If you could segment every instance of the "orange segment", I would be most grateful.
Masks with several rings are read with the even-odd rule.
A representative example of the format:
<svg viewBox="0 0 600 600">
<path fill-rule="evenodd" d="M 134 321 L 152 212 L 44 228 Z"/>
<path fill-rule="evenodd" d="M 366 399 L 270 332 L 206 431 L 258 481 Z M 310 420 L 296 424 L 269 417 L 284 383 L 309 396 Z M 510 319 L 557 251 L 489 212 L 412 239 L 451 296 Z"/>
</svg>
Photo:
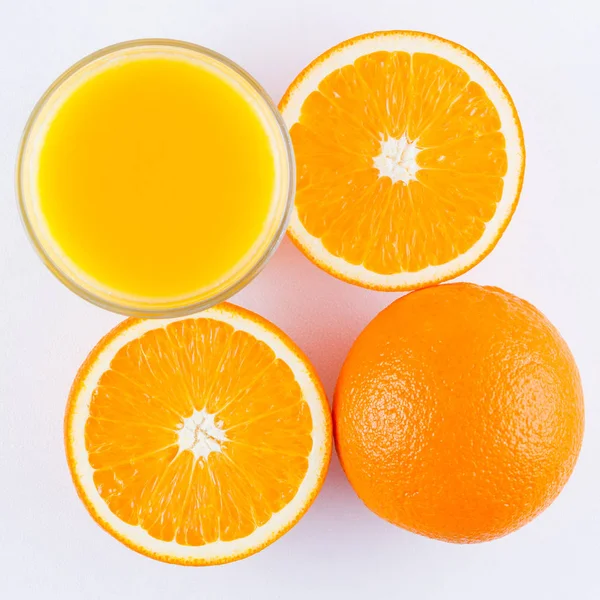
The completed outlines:
<svg viewBox="0 0 600 600">
<path fill-rule="evenodd" d="M 506 174 L 507 166 L 507 159 L 505 149 L 505 141 L 502 133 L 496 132 L 478 136 L 461 138 L 445 145 L 424 149 L 419 152 L 417 159 L 417 163 L 421 170 L 442 169 L 457 173 L 483 174 L 502 177 Z M 458 205 L 457 209 L 464 208 Z"/>
<path fill-rule="evenodd" d="M 308 66 L 291 85 L 279 106 L 290 129 L 296 157 L 298 178 L 295 208 L 288 233 L 309 258 L 335 276 L 366 287 L 393 290 L 421 287 L 456 276 L 476 264 L 493 248 L 508 223 L 518 201 L 524 166 L 524 149 L 521 129 L 512 100 L 494 73 L 474 55 L 458 45 L 427 34 L 398 31 L 361 36 L 334 47 Z"/>
<path fill-rule="evenodd" d="M 96 470 L 93 475 L 95 485 L 98 492 L 113 513 L 128 524 L 139 525 L 142 514 L 141 507 L 145 509 L 161 475 L 177 455 L 177 447 L 173 445 L 167 448 L 146 454 L 138 458 L 125 459 L 105 470 Z"/>
<path fill-rule="evenodd" d="M 447 113 L 449 108 L 458 98 L 469 83 L 469 77 L 463 69 L 445 59 L 433 54 L 416 53 L 412 55 L 410 86 L 410 103 L 408 127 L 405 133 L 410 140 L 416 140 L 432 126 L 434 122 Z"/>
<path fill-rule="evenodd" d="M 499 131 L 502 125 L 496 108 L 488 97 L 484 89 L 476 83 L 471 80 L 461 92 L 444 111 L 439 112 L 430 125 L 422 130 L 418 137 L 420 147 L 427 148 L 438 146 L 464 137 L 475 137 L 488 133 Z"/>
<path fill-rule="evenodd" d="M 303 514 L 321 485 L 329 457 L 331 438 L 328 408 L 312 368 L 284 334 L 252 314 L 231 305 L 221 305 L 200 315 L 171 322 L 129 320 L 102 340 L 83 367 L 73 389 L 67 412 L 67 450 L 74 480 L 92 515 L 116 537 L 138 550 L 166 561 L 199 564 L 228 561 L 253 552 L 280 535 Z M 126 526 L 137 527 L 133 534 Z"/>
<path fill-rule="evenodd" d="M 353 67 L 357 75 L 364 83 L 363 92 L 368 103 L 374 107 L 374 112 L 377 116 L 377 122 L 374 127 L 376 136 L 380 140 L 382 124 L 384 133 L 392 137 L 400 137 L 406 129 L 411 100 L 410 89 L 411 82 L 410 69 L 411 56 L 405 52 L 374 52 L 356 60 Z"/>
</svg>

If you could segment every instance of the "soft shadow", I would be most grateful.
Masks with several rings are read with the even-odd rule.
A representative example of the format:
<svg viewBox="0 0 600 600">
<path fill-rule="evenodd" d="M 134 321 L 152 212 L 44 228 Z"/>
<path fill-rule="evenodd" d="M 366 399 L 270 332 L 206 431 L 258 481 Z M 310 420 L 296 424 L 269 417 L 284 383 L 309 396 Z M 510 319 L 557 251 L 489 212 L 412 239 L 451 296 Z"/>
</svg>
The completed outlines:
<svg viewBox="0 0 600 600">
<path fill-rule="evenodd" d="M 340 281 L 314 265 L 286 238 L 263 272 L 233 300 L 271 320 L 289 335 L 305 352 L 315 367 L 322 381 L 330 403 L 340 369 L 349 350 L 357 336 L 372 318 L 401 294 L 374 292 Z M 382 539 L 394 546 L 399 540 L 412 536 L 385 523 L 366 508 L 353 491 L 334 452 L 325 484 L 314 505 L 298 525 L 269 551 L 260 554 L 270 555 L 278 551 L 292 552 L 297 559 L 302 553 L 331 565 L 330 559 L 341 547 L 355 548 L 358 539 L 363 539 L 363 544 L 372 545 L 375 556 Z M 254 560 L 261 565 L 268 557 L 263 555 Z M 319 543 L 315 544 L 315 532 L 319 532 Z"/>
<path fill-rule="evenodd" d="M 304 351 L 317 369 L 330 401 L 340 368 L 353 342 L 364 327 L 376 314 L 400 295 L 367 290 L 338 280 L 314 265 L 286 238 L 265 269 L 248 287 L 235 297 L 235 301 L 261 314 L 282 328 Z"/>
</svg>

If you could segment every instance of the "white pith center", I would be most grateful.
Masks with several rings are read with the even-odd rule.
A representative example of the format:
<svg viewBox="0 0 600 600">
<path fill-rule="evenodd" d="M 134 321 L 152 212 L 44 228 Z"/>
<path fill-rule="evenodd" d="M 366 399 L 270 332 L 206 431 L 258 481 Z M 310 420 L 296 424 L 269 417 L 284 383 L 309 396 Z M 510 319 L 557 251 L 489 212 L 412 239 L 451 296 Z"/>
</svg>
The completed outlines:
<svg viewBox="0 0 600 600">
<path fill-rule="evenodd" d="M 215 415 L 203 409 L 197 410 L 189 417 L 185 419 L 182 426 L 179 430 L 179 443 L 180 451 L 190 450 L 194 455 L 195 459 L 203 458 L 206 459 L 211 452 L 222 452 L 221 443 L 227 439 L 225 432 L 215 420 Z"/>
<path fill-rule="evenodd" d="M 388 138 L 381 141 L 381 153 L 373 158 L 373 165 L 379 172 L 380 177 L 389 177 L 393 183 L 401 181 L 405 184 L 412 180 L 416 180 L 416 173 L 419 168 L 416 161 L 416 157 L 418 153 L 418 149 L 415 142 L 410 142 L 404 133 L 400 138 Z"/>
</svg>

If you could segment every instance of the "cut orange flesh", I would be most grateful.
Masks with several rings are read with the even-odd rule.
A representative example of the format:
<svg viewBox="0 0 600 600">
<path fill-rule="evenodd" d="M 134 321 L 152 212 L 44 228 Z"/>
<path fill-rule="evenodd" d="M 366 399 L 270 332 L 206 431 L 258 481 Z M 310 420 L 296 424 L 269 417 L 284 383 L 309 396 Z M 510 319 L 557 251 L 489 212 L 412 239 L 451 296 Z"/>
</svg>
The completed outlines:
<svg viewBox="0 0 600 600">
<path fill-rule="evenodd" d="M 297 164 L 297 192 L 289 235 L 311 260 L 337 277 L 369 288 L 396 290 L 410 289 L 449 279 L 471 268 L 493 249 L 515 210 L 522 183 L 525 154 L 521 127 L 511 98 L 494 73 L 472 53 L 453 43 L 427 34 L 397 31 L 360 36 L 330 49 L 305 69 L 291 85 L 279 106 L 291 133 Z"/>
<path fill-rule="evenodd" d="M 73 386 L 66 417 L 66 442 L 69 464 L 79 493 L 94 518 L 113 535 L 134 549 L 158 559 L 185 564 L 213 564 L 234 560 L 255 552 L 283 534 L 305 512 L 321 486 L 329 460 L 331 441 L 329 410 L 321 386 L 307 360 L 282 332 L 253 314 L 232 305 L 223 304 L 195 316 L 172 321 L 127 320 L 99 343 L 83 366 Z"/>
</svg>

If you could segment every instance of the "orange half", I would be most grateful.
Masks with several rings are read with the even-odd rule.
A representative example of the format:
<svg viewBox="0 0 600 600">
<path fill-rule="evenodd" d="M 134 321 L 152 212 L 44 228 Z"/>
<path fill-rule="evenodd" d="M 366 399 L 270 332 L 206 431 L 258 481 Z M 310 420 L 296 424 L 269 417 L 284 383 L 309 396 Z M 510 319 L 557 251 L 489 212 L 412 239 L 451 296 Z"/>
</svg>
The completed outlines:
<svg viewBox="0 0 600 600">
<path fill-rule="evenodd" d="M 77 491 L 93 518 L 117 539 L 137 551 L 162 561 L 192 565 L 218 564 L 248 556 L 274 541 L 298 521 L 313 501 L 324 480 L 331 452 L 331 425 L 329 409 L 320 383 L 308 360 L 285 334 L 259 316 L 230 304 L 222 304 L 194 316 L 171 320 L 126 320 L 98 343 L 80 370 L 72 388 L 66 412 L 65 437 L 68 462 Z"/>
<path fill-rule="evenodd" d="M 522 130 L 512 98 L 494 72 L 471 52 L 457 44 L 429 34 L 406 31 L 388 31 L 359 36 L 330 49 L 305 68 L 290 86 L 279 106 L 290 131 L 296 157 L 297 193 L 289 230 L 290 237 L 313 262 L 339 278 L 366 287 L 383 290 L 409 290 L 453 278 L 474 266 L 494 248 L 516 208 L 523 180 L 525 153 Z"/>
</svg>

